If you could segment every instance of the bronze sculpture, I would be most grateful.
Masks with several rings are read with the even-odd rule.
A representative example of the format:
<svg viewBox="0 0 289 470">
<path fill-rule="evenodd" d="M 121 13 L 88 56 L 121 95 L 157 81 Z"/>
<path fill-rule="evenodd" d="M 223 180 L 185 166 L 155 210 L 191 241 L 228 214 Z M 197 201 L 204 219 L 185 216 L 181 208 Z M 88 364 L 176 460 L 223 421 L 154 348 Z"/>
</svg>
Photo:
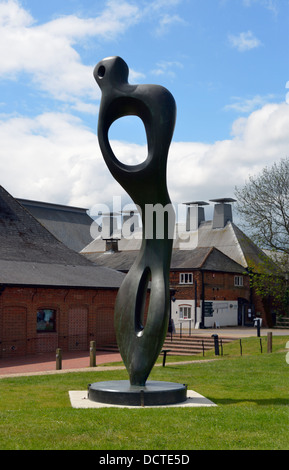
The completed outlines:
<svg viewBox="0 0 289 470">
<path fill-rule="evenodd" d="M 104 159 L 112 175 L 126 191 L 141 211 L 143 230 L 142 246 L 135 262 L 131 268 L 118 292 L 115 308 L 115 328 L 118 347 L 129 375 L 131 387 L 145 389 L 148 377 L 161 350 L 168 328 L 170 299 L 169 290 L 169 277 L 174 225 L 174 213 L 167 189 L 166 172 L 168 152 L 174 130 L 176 115 L 175 100 L 169 91 L 159 85 L 132 85 L 128 83 L 129 68 L 121 57 L 109 57 L 98 63 L 94 71 L 94 76 L 102 92 L 98 126 L 98 139 Z M 110 145 L 108 135 L 109 128 L 115 120 L 127 115 L 135 115 L 141 119 L 145 127 L 148 146 L 148 155 L 143 163 L 132 166 L 120 162 L 114 154 Z M 155 217 L 146 218 L 147 208 L 157 207 L 164 209 L 164 224 L 162 236 L 158 236 Z M 144 311 L 147 292 L 147 287 L 150 282 L 149 306 L 146 321 L 144 326 Z"/>
</svg>

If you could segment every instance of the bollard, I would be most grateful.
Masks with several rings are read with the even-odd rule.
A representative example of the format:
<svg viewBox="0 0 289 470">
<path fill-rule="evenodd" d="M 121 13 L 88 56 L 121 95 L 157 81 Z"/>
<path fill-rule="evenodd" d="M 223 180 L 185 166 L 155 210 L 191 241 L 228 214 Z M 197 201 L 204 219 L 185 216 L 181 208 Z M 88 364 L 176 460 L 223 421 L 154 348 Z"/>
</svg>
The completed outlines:
<svg viewBox="0 0 289 470">
<path fill-rule="evenodd" d="M 268 332 L 267 335 L 267 353 L 272 353 L 272 332 Z"/>
<path fill-rule="evenodd" d="M 258 317 L 255 321 L 257 329 L 257 337 L 260 337 L 260 334 L 261 322 L 259 318 Z"/>
<path fill-rule="evenodd" d="M 169 350 L 162 350 L 163 356 L 163 362 L 162 366 L 165 367 L 167 353 L 171 351 Z"/>
<path fill-rule="evenodd" d="M 62 350 L 58 348 L 57 350 L 56 348 L 56 370 L 61 370 L 62 368 Z"/>
<path fill-rule="evenodd" d="M 96 343 L 95 341 L 91 341 L 90 344 L 90 367 L 96 367 Z"/>
<path fill-rule="evenodd" d="M 213 334 L 212 336 L 214 339 L 215 355 L 218 356 L 219 354 L 219 345 L 218 336 L 217 334 Z"/>
</svg>

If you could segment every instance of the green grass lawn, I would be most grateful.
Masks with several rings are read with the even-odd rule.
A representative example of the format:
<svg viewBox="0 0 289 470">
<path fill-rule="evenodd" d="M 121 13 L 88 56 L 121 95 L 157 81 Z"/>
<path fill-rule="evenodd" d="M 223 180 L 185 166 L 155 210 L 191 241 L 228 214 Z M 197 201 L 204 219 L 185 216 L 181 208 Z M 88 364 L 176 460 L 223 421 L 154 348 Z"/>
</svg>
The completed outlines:
<svg viewBox="0 0 289 470">
<path fill-rule="evenodd" d="M 267 355 L 266 338 L 263 338 L 263 353 L 260 352 L 259 338 L 242 339 L 243 353 L 241 357 L 238 341 L 224 346 L 223 355 L 216 358 L 213 352 L 206 352 L 205 357 L 191 364 L 174 364 L 169 356 L 165 367 L 154 367 L 149 379 L 186 383 L 189 389 L 195 390 L 216 403 L 218 407 L 198 408 L 151 408 L 129 409 L 108 408 L 96 409 L 73 409 L 70 404 L 68 390 L 86 390 L 89 383 L 106 380 L 128 379 L 126 370 L 108 371 L 92 371 L 0 379 L 0 450 L 21 450 L 86 450 L 190 450 L 253 449 L 266 450 L 289 449 L 289 397 L 289 366 L 286 362 L 286 343 L 289 337 L 273 337 L 273 352 Z M 208 362 L 202 359 L 216 359 Z"/>
</svg>

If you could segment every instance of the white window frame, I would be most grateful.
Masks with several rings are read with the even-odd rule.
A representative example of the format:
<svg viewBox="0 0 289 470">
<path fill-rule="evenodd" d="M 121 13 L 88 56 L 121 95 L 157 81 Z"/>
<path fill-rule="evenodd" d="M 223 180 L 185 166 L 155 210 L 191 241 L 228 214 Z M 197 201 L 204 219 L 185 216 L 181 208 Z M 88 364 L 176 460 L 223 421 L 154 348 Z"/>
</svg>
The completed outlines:
<svg viewBox="0 0 289 470">
<path fill-rule="evenodd" d="M 179 319 L 182 320 L 191 320 L 192 318 L 192 306 L 187 304 L 182 304 L 184 305 L 179 305 Z"/>
<path fill-rule="evenodd" d="M 234 286 L 237 287 L 243 287 L 244 283 L 243 285 L 243 276 L 234 276 Z"/>
<path fill-rule="evenodd" d="M 180 273 L 179 276 L 179 284 L 193 284 L 193 273 L 191 272 L 187 272 L 185 273 Z"/>
</svg>

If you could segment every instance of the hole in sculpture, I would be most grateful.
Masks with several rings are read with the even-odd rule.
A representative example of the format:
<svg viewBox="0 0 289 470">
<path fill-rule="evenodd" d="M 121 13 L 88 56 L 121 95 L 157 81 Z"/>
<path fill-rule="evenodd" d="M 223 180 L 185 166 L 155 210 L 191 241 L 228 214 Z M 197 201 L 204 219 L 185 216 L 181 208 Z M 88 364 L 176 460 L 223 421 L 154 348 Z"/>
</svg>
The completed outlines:
<svg viewBox="0 0 289 470">
<path fill-rule="evenodd" d="M 98 76 L 99 78 L 103 78 L 105 74 L 105 67 L 102 65 L 101 65 L 98 70 Z"/>
<path fill-rule="evenodd" d="M 145 161 L 148 153 L 146 133 L 144 125 L 141 119 L 137 116 L 125 116 L 114 121 L 109 130 L 109 135 L 108 135 L 111 148 L 117 159 L 124 164 L 129 165 L 136 165 Z"/>
<path fill-rule="evenodd" d="M 135 314 L 135 331 L 138 336 L 142 336 L 145 327 L 147 316 L 149 300 L 148 291 L 148 285 L 151 280 L 151 271 L 149 267 L 146 267 L 141 277 L 138 288 L 136 301 Z"/>
</svg>

